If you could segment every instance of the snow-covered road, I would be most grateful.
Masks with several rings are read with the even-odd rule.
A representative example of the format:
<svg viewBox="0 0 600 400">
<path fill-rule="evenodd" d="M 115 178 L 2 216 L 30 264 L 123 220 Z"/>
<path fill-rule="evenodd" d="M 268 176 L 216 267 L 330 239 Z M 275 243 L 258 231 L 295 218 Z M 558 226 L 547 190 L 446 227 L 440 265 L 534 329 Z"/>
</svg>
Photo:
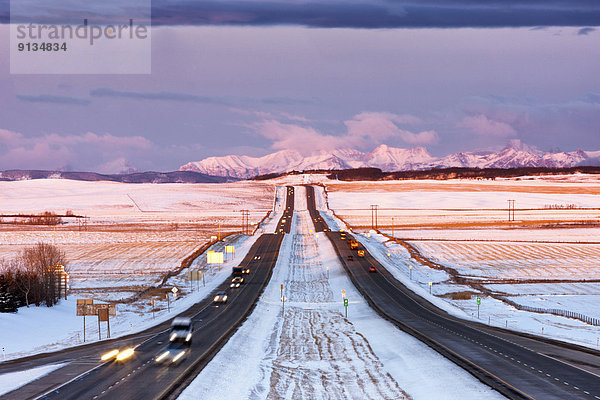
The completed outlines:
<svg viewBox="0 0 600 400">
<path fill-rule="evenodd" d="M 182 395 L 180 399 L 350 399 L 498 399 L 503 397 L 427 347 L 378 316 L 361 297 L 346 275 L 328 239 L 322 234 L 316 234 L 306 207 L 306 196 L 304 187 L 296 187 L 295 210 L 291 234 L 285 237 L 272 278 L 260 302 L 250 317 Z M 350 302 L 348 318 L 344 317 L 342 288 Z M 284 312 L 281 300 L 281 284 L 286 299 Z"/>
</svg>

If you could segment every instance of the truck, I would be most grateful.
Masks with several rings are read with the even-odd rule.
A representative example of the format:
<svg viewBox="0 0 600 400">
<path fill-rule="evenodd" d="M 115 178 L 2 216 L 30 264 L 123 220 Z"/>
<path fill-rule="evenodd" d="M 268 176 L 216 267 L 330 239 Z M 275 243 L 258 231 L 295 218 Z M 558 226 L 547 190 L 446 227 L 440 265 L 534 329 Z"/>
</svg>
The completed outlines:
<svg viewBox="0 0 600 400">
<path fill-rule="evenodd" d="M 244 266 L 238 265 L 240 266 L 236 266 L 232 267 L 232 275 L 237 276 L 239 276 L 245 274 L 249 274 L 250 272 L 250 268 L 246 266 Z"/>
<path fill-rule="evenodd" d="M 184 343 L 188 346 L 190 346 L 192 341 L 193 328 L 193 324 L 191 318 L 177 317 L 172 321 L 171 326 L 171 330 L 169 336 L 169 341 L 172 342 Z"/>
<path fill-rule="evenodd" d="M 350 248 L 354 250 L 354 249 L 358 249 L 358 241 L 356 240 L 351 240 L 350 243 Z"/>
</svg>

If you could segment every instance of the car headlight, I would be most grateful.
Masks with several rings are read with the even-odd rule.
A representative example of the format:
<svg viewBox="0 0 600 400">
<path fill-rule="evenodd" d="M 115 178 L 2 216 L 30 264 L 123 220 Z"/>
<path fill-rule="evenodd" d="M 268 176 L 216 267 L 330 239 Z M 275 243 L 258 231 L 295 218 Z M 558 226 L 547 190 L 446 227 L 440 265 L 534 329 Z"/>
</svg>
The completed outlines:
<svg viewBox="0 0 600 400">
<path fill-rule="evenodd" d="M 119 351 L 118 349 L 115 349 L 111 351 L 102 355 L 101 358 L 102 361 L 105 361 L 114 357 L 118 355 Z"/>
<path fill-rule="evenodd" d="M 215 296 L 214 299 L 215 303 L 216 302 L 219 300 L 219 296 Z"/>
<path fill-rule="evenodd" d="M 190 334 L 189 332 L 188 335 L 186 337 L 186 341 L 190 341 L 192 336 L 191 332 Z"/>
<path fill-rule="evenodd" d="M 223 299 L 223 301 L 226 301 L 228 297 L 226 296 L 224 296 Z"/>
<path fill-rule="evenodd" d="M 181 358 L 185 353 L 185 351 L 182 351 L 173 358 L 172 362 L 175 362 Z"/>
<path fill-rule="evenodd" d="M 166 351 L 163 353 L 155 359 L 156 362 L 160 362 L 161 361 L 166 357 L 169 355 L 169 351 Z"/>
<path fill-rule="evenodd" d="M 132 348 L 128 348 L 124 350 L 120 352 L 119 352 L 116 358 L 117 361 L 121 361 L 126 359 L 130 357 L 134 354 L 134 349 Z"/>
</svg>

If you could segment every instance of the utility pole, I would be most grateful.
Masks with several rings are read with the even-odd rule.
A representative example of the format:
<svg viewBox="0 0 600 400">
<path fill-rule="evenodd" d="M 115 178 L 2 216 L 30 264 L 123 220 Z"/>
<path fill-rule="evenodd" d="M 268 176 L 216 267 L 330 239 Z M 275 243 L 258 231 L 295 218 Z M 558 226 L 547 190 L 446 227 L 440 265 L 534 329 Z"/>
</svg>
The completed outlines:
<svg viewBox="0 0 600 400">
<path fill-rule="evenodd" d="M 394 235 L 394 217 L 390 218 L 392 219 L 392 237 L 396 237 Z"/>
<path fill-rule="evenodd" d="M 241 210 L 242 216 L 242 233 L 245 234 L 249 234 L 249 210 Z"/>
<path fill-rule="evenodd" d="M 508 200 L 508 221 L 515 221 L 515 200 Z"/>
<path fill-rule="evenodd" d="M 377 230 L 378 227 L 377 218 L 378 205 L 371 205 L 371 227 L 373 230 Z"/>
</svg>

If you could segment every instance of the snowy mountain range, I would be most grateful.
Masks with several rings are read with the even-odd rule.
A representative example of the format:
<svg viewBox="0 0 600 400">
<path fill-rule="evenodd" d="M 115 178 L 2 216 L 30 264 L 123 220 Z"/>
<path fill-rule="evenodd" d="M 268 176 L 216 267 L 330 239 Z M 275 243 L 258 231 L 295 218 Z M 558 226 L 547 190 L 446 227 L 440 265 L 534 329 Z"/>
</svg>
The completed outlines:
<svg viewBox="0 0 600 400">
<path fill-rule="evenodd" d="M 351 149 L 341 149 L 330 152 L 322 151 L 307 157 L 294 150 L 284 150 L 260 157 L 230 155 L 221 157 L 211 157 L 198 161 L 188 163 L 180 167 L 179 171 L 194 171 L 209 175 L 238 178 L 248 178 L 259 175 L 292 171 L 313 170 L 322 169 L 326 170 L 371 167 L 379 168 L 384 171 L 414 170 L 436 168 L 463 167 L 472 168 L 498 168 L 541 167 L 562 168 L 583 165 L 600 165 L 600 151 L 545 152 L 516 140 L 511 140 L 505 148 L 498 152 L 461 152 L 438 158 L 432 157 L 424 147 L 416 147 L 407 149 L 390 147 L 386 145 L 381 145 L 369 153 Z"/>
</svg>

